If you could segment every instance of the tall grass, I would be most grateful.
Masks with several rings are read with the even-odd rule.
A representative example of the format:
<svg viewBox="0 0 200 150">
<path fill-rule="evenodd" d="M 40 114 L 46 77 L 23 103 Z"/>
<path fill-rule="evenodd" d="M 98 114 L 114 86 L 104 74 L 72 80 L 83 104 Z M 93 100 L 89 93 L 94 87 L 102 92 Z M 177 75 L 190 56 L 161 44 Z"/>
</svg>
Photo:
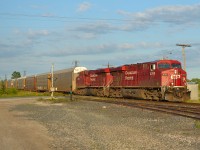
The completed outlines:
<svg viewBox="0 0 200 150">
<path fill-rule="evenodd" d="M 0 97 L 21 97 L 36 96 L 48 96 L 51 94 L 47 93 L 42 93 L 27 91 L 22 90 L 18 90 L 15 88 L 7 88 L 4 92 L 1 88 L 0 91 Z"/>
</svg>

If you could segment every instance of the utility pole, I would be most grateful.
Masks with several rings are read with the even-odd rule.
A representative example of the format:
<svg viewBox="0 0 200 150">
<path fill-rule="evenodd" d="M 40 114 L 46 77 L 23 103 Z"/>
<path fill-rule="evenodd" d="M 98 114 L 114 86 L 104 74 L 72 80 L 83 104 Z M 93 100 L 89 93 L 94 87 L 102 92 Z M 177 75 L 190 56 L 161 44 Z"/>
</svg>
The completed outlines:
<svg viewBox="0 0 200 150">
<path fill-rule="evenodd" d="M 23 75 L 25 78 L 26 75 L 26 71 L 24 69 L 24 73 Z"/>
<path fill-rule="evenodd" d="M 53 100 L 54 96 L 53 97 L 54 94 L 54 73 L 53 75 L 54 69 L 54 64 L 52 64 L 51 73 L 51 97 Z"/>
<path fill-rule="evenodd" d="M 176 44 L 176 46 L 181 46 L 182 48 L 182 58 L 183 56 L 182 60 L 183 58 L 183 64 L 185 72 L 186 70 L 186 58 L 185 51 L 185 47 L 191 47 L 191 45 L 189 44 Z"/>
<path fill-rule="evenodd" d="M 79 61 L 76 60 L 71 63 L 74 64 L 74 67 L 78 67 Z"/>
</svg>

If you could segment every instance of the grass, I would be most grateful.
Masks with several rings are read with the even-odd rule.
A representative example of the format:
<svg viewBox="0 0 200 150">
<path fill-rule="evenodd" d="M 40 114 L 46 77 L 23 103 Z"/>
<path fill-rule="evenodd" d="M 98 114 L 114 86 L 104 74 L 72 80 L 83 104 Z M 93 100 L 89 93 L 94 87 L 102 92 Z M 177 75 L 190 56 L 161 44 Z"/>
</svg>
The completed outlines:
<svg viewBox="0 0 200 150">
<path fill-rule="evenodd" d="M 200 121 L 195 121 L 195 128 L 200 129 Z"/>
<path fill-rule="evenodd" d="M 0 98 L 15 97 L 23 97 L 38 96 L 49 96 L 52 94 L 48 92 L 35 92 L 20 90 L 18 90 L 14 88 L 7 88 L 9 89 L 1 90 L 0 88 Z M 54 93 L 55 96 L 63 96 L 63 94 L 61 93 Z"/>
<path fill-rule="evenodd" d="M 51 93 L 47 92 L 35 92 L 20 90 L 18 90 L 14 88 L 10 88 L 6 89 L 0 89 L 0 98 L 4 98 L 21 97 L 26 97 L 43 96 L 48 96 L 49 98 L 39 98 L 38 101 L 48 102 L 53 103 L 62 103 L 71 101 L 70 96 L 66 96 L 66 94 L 55 92 L 54 91 L 54 96 L 59 98 L 50 98 L 50 97 Z M 61 97 L 63 98 L 60 98 Z"/>
<path fill-rule="evenodd" d="M 0 91 L 0 96 L 1 98 L 12 97 L 22 97 L 37 96 L 47 96 L 50 94 L 48 93 L 41 93 L 28 91 L 18 90 L 14 88 L 11 88 L 7 89 L 3 92 Z"/>
<path fill-rule="evenodd" d="M 187 100 L 186 103 L 200 103 L 200 99 L 198 100 Z"/>
</svg>

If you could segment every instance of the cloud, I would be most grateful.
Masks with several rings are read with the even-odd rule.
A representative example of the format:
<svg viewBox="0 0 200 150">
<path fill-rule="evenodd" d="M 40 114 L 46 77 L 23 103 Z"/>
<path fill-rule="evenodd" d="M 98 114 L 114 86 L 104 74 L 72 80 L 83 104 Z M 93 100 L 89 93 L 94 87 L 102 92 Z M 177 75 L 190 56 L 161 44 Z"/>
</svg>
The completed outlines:
<svg viewBox="0 0 200 150">
<path fill-rule="evenodd" d="M 119 10 L 118 13 L 124 17 L 124 19 L 119 19 L 120 23 L 118 25 L 114 24 L 112 24 L 112 21 L 118 21 L 116 20 L 110 20 L 98 21 L 91 23 L 84 24 L 77 27 L 73 30 L 79 32 L 75 37 L 85 39 L 91 39 L 96 38 L 100 35 L 107 34 L 116 31 L 124 31 L 128 32 L 137 31 L 142 31 L 147 29 L 151 27 L 155 27 L 161 25 L 168 25 L 169 28 L 171 32 L 169 33 L 174 33 L 174 31 L 182 30 L 184 32 L 185 28 L 189 29 L 194 26 L 198 27 L 198 23 L 200 22 L 200 4 L 196 4 L 192 5 L 183 5 L 169 6 L 155 7 L 157 8 L 148 9 L 142 12 L 128 12 L 123 10 Z"/>
<path fill-rule="evenodd" d="M 84 2 L 80 4 L 77 10 L 79 12 L 84 12 L 90 9 L 92 5 L 90 4 L 92 3 Z"/>
<path fill-rule="evenodd" d="M 77 27 L 75 30 L 78 31 L 90 33 L 100 34 L 104 33 L 108 33 L 109 31 L 114 29 L 115 28 L 110 25 L 111 24 L 100 22 L 96 22 L 94 23 L 88 24 L 84 26 Z"/>
<path fill-rule="evenodd" d="M 30 37 L 39 37 L 37 38 L 46 36 L 50 35 L 50 32 L 47 30 L 36 30 L 30 29 L 26 31 L 22 31 L 18 29 L 16 29 L 15 31 L 14 29 L 14 34 L 18 36 L 22 36 L 25 37 L 23 36 Z"/>
<path fill-rule="evenodd" d="M 80 26 L 76 27 L 74 30 L 76 33 L 79 32 L 79 34 L 76 34 L 76 37 L 80 38 L 84 38 L 88 39 L 95 38 L 99 35 L 111 33 L 111 32 L 116 30 L 117 28 L 108 23 L 104 22 L 96 22 L 94 23 L 87 24 Z"/>
<path fill-rule="evenodd" d="M 186 25 L 191 23 L 195 23 L 200 21 L 200 4 L 196 4 L 192 5 L 188 5 L 164 6 L 146 10 L 147 11 L 142 12 L 132 13 L 121 10 L 118 11 L 118 14 L 122 15 L 127 18 L 124 20 L 127 22 L 125 26 L 122 27 L 122 30 L 129 30 L 127 31 L 134 30 L 138 30 L 145 29 L 153 25 L 155 25 L 163 23 L 167 23 L 171 25 Z"/>
<path fill-rule="evenodd" d="M 141 52 L 142 49 L 150 48 L 157 49 L 165 46 L 161 43 L 156 42 L 154 43 L 141 42 L 139 43 L 124 43 L 114 44 L 114 43 L 94 45 L 92 46 L 82 47 L 60 48 L 52 51 L 39 53 L 38 56 L 40 56 L 57 57 L 75 56 L 79 55 L 84 56 L 89 55 L 106 54 L 104 55 L 115 53 L 115 54 L 120 53 L 122 53 L 126 51 L 128 52 L 133 51 L 135 50 L 137 54 L 138 53 Z M 63 50 L 64 49 L 66 50 Z"/>
<path fill-rule="evenodd" d="M 50 33 L 48 30 L 33 30 L 23 31 L 16 29 L 18 30 L 13 31 L 13 32 L 12 36 L 8 37 L 5 39 L 0 40 L 0 58 L 11 58 L 15 57 L 24 56 L 24 57 L 30 54 L 33 55 L 34 53 L 35 52 L 31 50 L 36 46 L 40 46 L 41 48 L 44 41 L 44 39 L 49 37 Z"/>
<path fill-rule="evenodd" d="M 9 58 L 16 57 L 23 55 L 26 55 L 27 51 L 23 51 L 26 49 L 24 48 L 28 48 L 26 46 L 22 44 L 12 43 L 1 43 L 0 41 L 0 50 L 1 48 L 0 54 L 0 58 L 2 59 L 7 58 L 5 59 Z"/>
<path fill-rule="evenodd" d="M 28 37 L 33 38 L 37 38 L 47 36 L 50 34 L 48 30 L 39 30 L 35 31 L 30 29 L 27 33 Z"/>
</svg>

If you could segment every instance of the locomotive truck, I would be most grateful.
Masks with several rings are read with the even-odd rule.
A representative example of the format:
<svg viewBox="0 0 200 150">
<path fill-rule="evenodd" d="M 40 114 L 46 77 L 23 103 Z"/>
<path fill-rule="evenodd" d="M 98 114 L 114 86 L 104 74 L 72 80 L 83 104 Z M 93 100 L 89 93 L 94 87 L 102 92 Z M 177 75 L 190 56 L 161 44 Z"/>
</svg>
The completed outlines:
<svg viewBox="0 0 200 150">
<path fill-rule="evenodd" d="M 180 61 L 174 60 L 156 60 L 156 61 L 133 64 L 124 65 L 117 67 L 112 67 L 104 68 L 93 70 L 88 70 L 84 67 L 79 67 L 61 70 L 54 72 L 54 86 L 58 92 L 72 92 L 79 95 L 89 95 L 105 97 L 130 98 L 153 100 L 184 101 L 190 99 L 190 91 L 187 90 L 187 76 L 186 72 L 182 69 Z M 32 91 L 50 91 L 51 87 L 51 73 L 44 73 L 42 74 L 34 75 L 7 81 L 7 87 L 14 87 L 20 89 Z"/>
</svg>

